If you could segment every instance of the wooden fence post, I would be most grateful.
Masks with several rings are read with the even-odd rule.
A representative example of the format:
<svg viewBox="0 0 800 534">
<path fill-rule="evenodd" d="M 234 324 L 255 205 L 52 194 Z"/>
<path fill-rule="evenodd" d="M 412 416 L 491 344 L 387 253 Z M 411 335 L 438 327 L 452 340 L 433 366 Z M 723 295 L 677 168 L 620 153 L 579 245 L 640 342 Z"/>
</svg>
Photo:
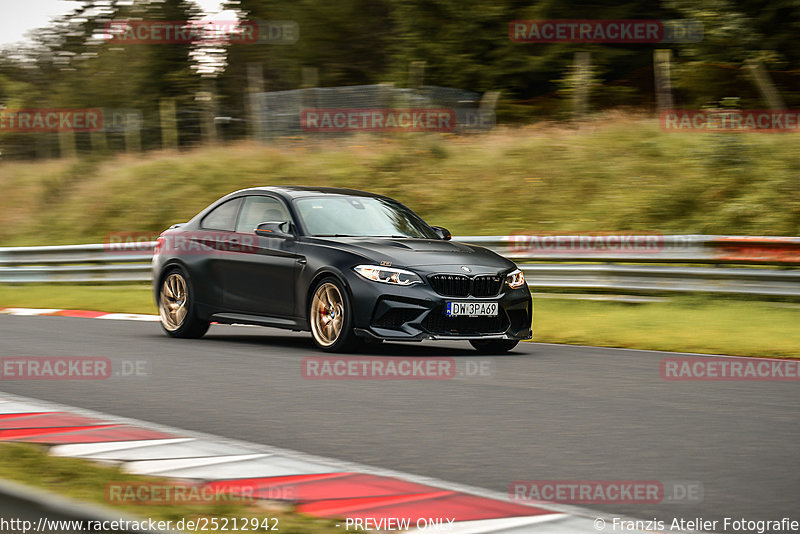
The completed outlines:
<svg viewBox="0 0 800 534">
<path fill-rule="evenodd" d="M 178 138 L 176 114 L 175 100 L 171 98 L 165 98 L 160 100 L 160 117 L 162 149 L 176 149 L 178 146 Z"/>
<path fill-rule="evenodd" d="M 654 54 L 653 62 L 654 68 L 654 78 L 657 108 L 659 114 L 663 111 L 673 109 L 674 105 L 672 95 L 671 70 L 671 63 L 672 51 L 669 49 L 655 49 Z"/>
<path fill-rule="evenodd" d="M 574 83 L 572 100 L 573 118 L 580 119 L 586 115 L 588 107 L 589 90 L 591 82 L 591 56 L 589 52 L 576 52 L 574 56 L 574 67 L 573 74 L 574 78 L 573 83 Z"/>
</svg>

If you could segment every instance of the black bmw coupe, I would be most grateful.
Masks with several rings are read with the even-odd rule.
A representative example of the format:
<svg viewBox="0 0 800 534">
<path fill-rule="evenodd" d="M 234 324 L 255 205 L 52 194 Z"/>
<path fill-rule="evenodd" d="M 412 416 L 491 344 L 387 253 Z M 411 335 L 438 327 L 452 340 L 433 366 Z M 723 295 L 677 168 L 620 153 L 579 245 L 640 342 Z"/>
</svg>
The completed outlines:
<svg viewBox="0 0 800 534">
<path fill-rule="evenodd" d="M 514 263 L 485 248 L 450 241 L 449 231 L 429 225 L 403 204 L 383 196 L 354 190 L 316 187 L 259 187 L 234 192 L 214 202 L 187 223 L 174 225 L 159 236 L 153 260 L 154 291 L 164 331 L 172 337 L 194 338 L 204 335 L 211 322 L 260 325 L 310 332 L 318 348 L 336 353 L 353 350 L 363 341 L 419 341 L 427 339 L 466 340 L 483 353 L 501 353 L 512 349 L 520 340 L 532 338 L 532 299 L 523 274 Z"/>
</svg>

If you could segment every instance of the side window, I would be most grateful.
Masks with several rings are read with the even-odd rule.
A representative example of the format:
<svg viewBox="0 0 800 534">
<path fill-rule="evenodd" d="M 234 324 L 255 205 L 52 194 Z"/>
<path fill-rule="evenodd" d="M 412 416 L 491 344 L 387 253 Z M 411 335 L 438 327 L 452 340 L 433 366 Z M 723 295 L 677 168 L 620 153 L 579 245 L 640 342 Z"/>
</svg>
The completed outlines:
<svg viewBox="0 0 800 534">
<path fill-rule="evenodd" d="M 283 205 L 278 199 L 271 197 L 255 195 L 246 197 L 236 227 L 236 232 L 245 233 L 253 233 L 258 224 L 265 222 L 281 222 L 288 221 L 289 217 Z"/>
<path fill-rule="evenodd" d="M 242 201 L 241 197 L 226 202 L 217 207 L 203 218 L 201 222 L 201 227 L 205 229 L 225 231 L 234 231 L 236 219 Z"/>
</svg>

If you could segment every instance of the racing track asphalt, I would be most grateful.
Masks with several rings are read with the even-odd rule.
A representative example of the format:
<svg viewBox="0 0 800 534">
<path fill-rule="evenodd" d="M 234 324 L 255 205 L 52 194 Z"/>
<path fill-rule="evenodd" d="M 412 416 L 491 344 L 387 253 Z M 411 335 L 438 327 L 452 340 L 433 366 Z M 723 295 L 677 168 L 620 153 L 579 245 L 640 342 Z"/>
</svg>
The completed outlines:
<svg viewBox="0 0 800 534">
<path fill-rule="evenodd" d="M 73 318 L 0 316 L 0 356 L 105 356 L 116 360 L 148 360 L 151 376 L 82 381 L 1 381 L 2 391 L 148 421 L 215 434 L 507 492 L 513 480 L 658 480 L 699 481 L 704 487 L 703 501 L 696 504 L 612 504 L 593 507 L 647 519 L 695 518 L 798 519 L 797 497 L 800 493 L 800 431 L 797 382 L 674 382 L 661 379 L 658 364 L 669 353 L 525 343 L 507 357 L 479 357 L 463 342 L 383 345 L 368 352 L 376 356 L 451 356 L 462 370 L 467 362 L 490 360 L 491 376 L 454 378 L 449 380 L 305 380 L 301 375 L 302 358 L 319 355 L 307 334 L 249 327 L 214 326 L 201 340 L 173 340 L 163 335 L 157 323 Z"/>
</svg>

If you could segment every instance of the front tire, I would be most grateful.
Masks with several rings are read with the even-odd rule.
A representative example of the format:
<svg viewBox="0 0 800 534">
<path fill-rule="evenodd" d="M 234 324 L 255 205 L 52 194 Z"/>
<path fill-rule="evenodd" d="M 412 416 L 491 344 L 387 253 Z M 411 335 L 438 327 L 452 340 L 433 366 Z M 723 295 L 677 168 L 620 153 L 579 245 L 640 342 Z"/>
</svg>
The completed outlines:
<svg viewBox="0 0 800 534">
<path fill-rule="evenodd" d="M 515 348 L 519 342 L 519 340 L 471 340 L 470 343 L 480 354 L 503 354 Z"/>
<path fill-rule="evenodd" d="M 162 328 L 169 336 L 177 338 L 198 338 L 203 336 L 209 328 L 210 323 L 198 318 L 195 311 L 194 293 L 188 277 L 182 268 L 172 268 L 163 278 L 159 292 L 158 305 Z"/>
<path fill-rule="evenodd" d="M 309 305 L 308 316 L 312 337 L 317 347 L 326 352 L 344 352 L 354 349 L 357 343 L 356 337 L 353 331 L 353 315 L 348 294 L 340 282 L 331 276 L 320 281 L 314 289 Z"/>
</svg>

